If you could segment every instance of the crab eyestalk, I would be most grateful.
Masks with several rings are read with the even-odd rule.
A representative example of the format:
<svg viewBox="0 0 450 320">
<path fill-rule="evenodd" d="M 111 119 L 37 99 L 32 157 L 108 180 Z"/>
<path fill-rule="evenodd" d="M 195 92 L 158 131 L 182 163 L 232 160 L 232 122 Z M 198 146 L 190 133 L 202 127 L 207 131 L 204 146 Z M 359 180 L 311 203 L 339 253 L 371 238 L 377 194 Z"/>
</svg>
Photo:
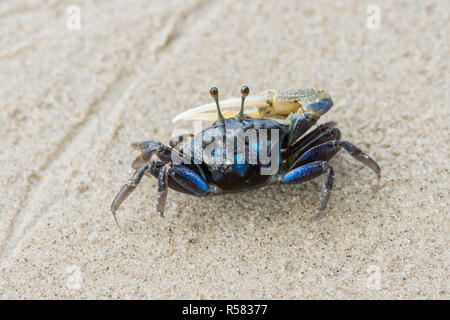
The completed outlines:
<svg viewBox="0 0 450 320">
<path fill-rule="evenodd" d="M 289 115 L 295 113 L 300 114 L 307 113 L 316 120 L 330 109 L 333 104 L 331 97 L 321 89 L 309 88 L 300 88 L 296 89 L 282 89 L 278 90 L 272 89 L 246 96 L 245 100 L 246 116 L 253 118 L 262 118 L 288 122 L 291 120 Z M 209 103 L 185 111 L 176 116 L 173 120 L 173 122 L 180 120 L 194 120 L 198 119 L 205 120 L 212 120 L 216 119 L 216 103 Z M 220 107 L 225 117 L 235 117 L 237 120 L 240 115 L 238 110 L 242 108 L 242 95 L 239 99 L 239 97 L 221 100 Z"/>
<path fill-rule="evenodd" d="M 249 89 L 248 87 L 244 85 L 241 89 L 241 107 L 238 117 L 239 122 L 244 120 L 244 103 L 245 99 L 248 95 L 249 93 Z"/>
<path fill-rule="evenodd" d="M 212 87 L 210 90 L 210 94 L 211 96 L 214 100 L 216 104 L 218 116 L 218 118 L 217 122 L 222 123 L 224 123 L 224 118 L 221 112 L 218 99 L 218 90 L 216 87 Z"/>
</svg>

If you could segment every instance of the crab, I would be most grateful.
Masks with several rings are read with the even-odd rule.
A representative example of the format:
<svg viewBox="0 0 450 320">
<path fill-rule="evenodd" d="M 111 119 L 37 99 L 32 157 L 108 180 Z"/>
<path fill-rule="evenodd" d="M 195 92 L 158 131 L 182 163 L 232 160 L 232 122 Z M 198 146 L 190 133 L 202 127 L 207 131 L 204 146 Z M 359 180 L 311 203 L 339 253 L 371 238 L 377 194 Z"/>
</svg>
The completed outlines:
<svg viewBox="0 0 450 320">
<path fill-rule="evenodd" d="M 335 122 L 328 122 L 318 126 L 306 134 L 333 105 L 332 99 L 324 90 L 312 88 L 269 90 L 249 96 L 249 88 L 244 85 L 241 89 L 241 97 L 224 100 L 219 104 L 218 88 L 210 88 L 210 94 L 215 103 L 203 105 L 184 112 L 175 117 L 172 121 L 197 119 L 206 120 L 217 116 L 217 120 L 208 128 L 186 140 L 186 136 L 178 136 L 170 140 L 169 145 L 155 141 L 134 142 L 132 146 L 141 152 L 131 165 L 136 170 L 129 182 L 123 186 L 112 203 L 111 211 L 117 223 L 116 212 L 122 203 L 136 188 L 144 175 L 156 178 L 158 183 L 157 212 L 164 217 L 164 209 L 169 189 L 197 197 L 245 191 L 276 183 L 285 184 L 299 184 L 324 175 L 319 205 L 313 217 L 324 211 L 328 203 L 334 180 L 334 171 L 330 161 L 340 150 L 344 150 L 357 160 L 371 169 L 380 178 L 381 169 L 378 164 L 368 155 L 352 144 L 341 139 L 341 134 Z M 240 108 L 239 114 L 232 110 Z M 243 114 L 245 102 L 247 112 Z M 222 109 L 228 110 L 222 113 Z"/>
</svg>

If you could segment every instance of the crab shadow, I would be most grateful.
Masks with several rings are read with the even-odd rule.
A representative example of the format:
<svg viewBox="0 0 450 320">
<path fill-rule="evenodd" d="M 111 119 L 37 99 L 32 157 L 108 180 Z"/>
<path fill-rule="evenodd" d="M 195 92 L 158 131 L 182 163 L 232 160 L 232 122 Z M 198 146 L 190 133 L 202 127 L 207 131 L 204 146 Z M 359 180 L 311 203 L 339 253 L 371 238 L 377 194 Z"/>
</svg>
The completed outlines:
<svg viewBox="0 0 450 320">
<path fill-rule="evenodd" d="M 337 199 L 340 195 L 343 185 L 348 185 L 351 177 L 357 175 L 358 167 L 352 166 L 350 159 L 340 159 L 332 163 L 337 173 L 332 199 L 328 206 L 326 211 L 316 218 L 311 219 L 319 204 L 323 177 L 318 177 L 308 182 L 296 185 L 268 185 L 261 188 L 243 192 L 200 198 L 179 194 L 171 193 L 171 199 L 166 218 L 178 225 L 190 229 L 199 234 L 214 234 L 227 237 L 242 235 L 254 235 L 258 233 L 270 233 L 281 226 L 287 227 L 291 224 L 303 223 L 326 218 L 329 211 L 333 215 L 333 198 Z"/>
<path fill-rule="evenodd" d="M 315 181 L 308 184 L 285 186 L 277 185 L 270 185 L 257 189 L 244 192 L 201 198 L 194 198 L 184 195 L 177 200 L 172 202 L 171 208 L 167 211 L 167 218 L 173 222 L 195 231 L 199 234 L 215 234 L 235 237 L 241 234 L 251 235 L 263 231 L 268 232 L 277 225 L 283 225 L 291 223 L 295 220 L 308 218 L 310 213 L 315 211 L 320 193 L 321 181 Z"/>
</svg>

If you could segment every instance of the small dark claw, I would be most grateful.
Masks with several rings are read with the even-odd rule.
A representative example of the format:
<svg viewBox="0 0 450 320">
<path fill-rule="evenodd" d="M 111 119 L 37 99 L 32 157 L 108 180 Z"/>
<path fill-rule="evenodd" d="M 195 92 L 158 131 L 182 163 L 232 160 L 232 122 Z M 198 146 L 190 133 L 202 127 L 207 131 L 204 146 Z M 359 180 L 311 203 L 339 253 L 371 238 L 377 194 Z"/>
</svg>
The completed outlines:
<svg viewBox="0 0 450 320">
<path fill-rule="evenodd" d="M 288 172 L 282 177 L 281 182 L 287 184 L 297 184 L 305 182 L 317 177 L 325 173 L 329 168 L 329 164 L 325 161 L 315 161 L 303 165 L 292 170 Z"/>
<path fill-rule="evenodd" d="M 369 156 L 361 151 L 358 147 L 346 141 L 340 140 L 332 140 L 313 147 L 300 156 L 290 168 L 290 170 L 298 167 L 313 161 L 321 160 L 322 161 L 327 161 L 331 160 L 338 151 L 343 148 L 354 158 L 362 163 L 367 166 L 375 172 L 379 179 L 381 170 L 377 163 Z"/>
<path fill-rule="evenodd" d="M 142 141 L 140 142 L 135 142 L 131 144 L 132 147 L 138 150 L 143 150 L 152 146 L 156 144 L 154 141 Z"/>
<path fill-rule="evenodd" d="M 196 173 L 188 168 L 182 165 L 175 165 L 170 168 L 169 175 L 182 186 L 187 190 L 197 196 L 204 196 L 208 191 L 208 185 L 204 179 Z"/>
<path fill-rule="evenodd" d="M 140 166 L 148 162 L 154 154 L 156 154 L 161 151 L 162 147 L 162 144 L 157 142 L 147 141 L 143 141 L 145 142 L 137 142 L 132 144 L 132 147 L 136 149 L 141 150 L 141 154 L 140 155 L 136 157 L 132 164 L 132 168 L 135 169 L 139 168 Z"/>
<path fill-rule="evenodd" d="M 154 146 L 150 147 L 149 147 L 143 150 L 139 156 L 133 161 L 132 166 L 133 169 L 137 169 L 141 166 L 146 163 L 151 159 L 152 155 L 156 153 L 159 150 Z"/>
<path fill-rule="evenodd" d="M 142 159 L 141 155 L 140 155 L 135 158 L 135 159 L 132 163 L 132 168 L 136 170 L 137 169 L 145 163 Z"/>
</svg>

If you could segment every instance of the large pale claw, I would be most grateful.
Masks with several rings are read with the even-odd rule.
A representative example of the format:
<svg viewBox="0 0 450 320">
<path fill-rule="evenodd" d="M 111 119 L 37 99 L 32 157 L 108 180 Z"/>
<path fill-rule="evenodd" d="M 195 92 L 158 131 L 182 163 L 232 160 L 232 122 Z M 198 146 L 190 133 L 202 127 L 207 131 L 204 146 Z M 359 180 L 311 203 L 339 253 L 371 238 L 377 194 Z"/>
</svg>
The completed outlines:
<svg viewBox="0 0 450 320">
<path fill-rule="evenodd" d="M 290 114 L 295 112 L 300 113 L 308 112 L 314 116 L 319 117 L 330 109 L 333 104 L 331 97 L 324 91 L 320 89 L 310 88 L 301 88 L 299 89 L 285 89 L 277 90 L 271 89 L 255 94 L 248 96 L 245 101 L 245 114 L 254 118 L 264 118 L 278 120 L 284 120 Z M 216 107 L 215 103 L 211 103 L 195 107 L 179 114 L 171 120 L 174 122 L 181 120 L 213 120 L 217 119 Z M 241 104 L 241 98 L 233 98 L 220 101 L 220 107 L 225 118 L 234 117 L 239 111 Z"/>
</svg>

